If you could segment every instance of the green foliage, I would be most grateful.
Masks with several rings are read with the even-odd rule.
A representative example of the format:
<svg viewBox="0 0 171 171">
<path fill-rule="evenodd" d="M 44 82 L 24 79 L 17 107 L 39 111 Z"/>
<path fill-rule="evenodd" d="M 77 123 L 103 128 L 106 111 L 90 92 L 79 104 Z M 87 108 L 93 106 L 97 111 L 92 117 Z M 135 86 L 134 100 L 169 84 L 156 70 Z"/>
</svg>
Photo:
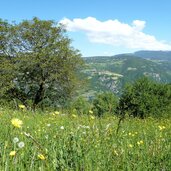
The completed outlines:
<svg viewBox="0 0 171 171">
<path fill-rule="evenodd" d="M 36 171 L 40 170 L 45 171 L 62 171 L 66 170 L 71 171 L 128 171 L 151 171 L 155 170 L 162 171 L 169 171 L 171 167 L 171 147 L 170 143 L 171 139 L 170 135 L 171 125 L 171 118 L 169 119 L 164 118 L 160 119 L 149 118 L 144 121 L 139 119 L 128 119 L 123 122 L 118 134 L 116 136 L 116 131 L 118 119 L 117 117 L 109 116 L 100 118 L 96 117 L 93 121 L 90 116 L 85 115 L 74 117 L 59 112 L 59 114 L 49 113 L 38 113 L 36 110 L 36 114 L 29 111 L 18 111 L 5 109 L 1 107 L 0 112 L 1 123 L 0 126 L 0 171 Z M 20 119 L 23 123 L 21 128 L 14 127 L 11 123 L 11 119 L 15 118 Z M 25 143 L 23 147 L 19 146 L 21 142 Z M 11 155 L 9 154 L 15 150 L 15 155 Z M 15 139 L 19 139 L 17 143 Z M 43 158 L 40 158 L 40 153 Z"/>
<path fill-rule="evenodd" d="M 117 98 L 116 97 L 113 93 L 109 92 L 107 92 L 97 95 L 93 101 L 93 110 L 94 114 L 100 117 L 101 116 L 105 114 L 105 113 L 114 114 L 116 112 L 116 108 L 118 104 Z"/>
<path fill-rule="evenodd" d="M 171 51 L 152 51 L 146 50 L 148 51 L 144 50 L 141 50 L 143 51 L 138 51 L 133 54 L 136 56 L 141 57 L 145 59 L 151 59 L 160 60 L 164 60 L 171 61 Z"/>
<path fill-rule="evenodd" d="M 72 96 L 74 91 L 80 83 L 78 80 L 77 73 L 83 63 L 80 53 L 72 47 L 70 45 L 71 41 L 65 34 L 65 30 L 63 26 L 52 21 L 40 20 L 37 18 L 32 18 L 34 19 L 29 21 L 25 20 L 17 25 L 11 25 L 4 21 L 0 21 L 1 27 L 0 26 L 1 32 L 0 61 L 0 83 L 1 89 L 0 93 L 1 97 L 7 97 L 10 99 L 15 99 L 19 100 L 23 104 L 27 105 L 31 102 L 34 108 L 45 100 L 49 102 L 50 104 L 55 103 L 60 103 L 62 99 L 66 100 Z"/>
<path fill-rule="evenodd" d="M 122 54 L 109 57 L 110 56 L 100 57 L 101 56 L 95 57 L 90 57 L 84 58 L 86 63 L 87 67 L 86 69 L 83 69 L 83 71 L 87 76 L 89 79 L 90 87 L 89 85 L 89 90 L 90 91 L 86 92 L 89 97 L 91 92 L 93 92 L 98 93 L 102 91 L 110 91 L 118 95 L 120 95 L 122 91 L 122 90 L 127 83 L 131 83 L 145 75 L 151 79 L 161 83 L 170 83 L 171 81 L 171 60 L 166 60 L 169 58 L 169 53 L 165 52 L 165 54 L 168 54 L 168 57 L 166 58 L 163 56 L 159 59 L 163 59 L 161 60 L 157 60 L 157 58 L 154 58 L 152 60 L 140 58 L 140 57 L 135 56 L 135 54 Z M 154 56 L 154 57 L 159 53 L 158 57 L 159 56 L 163 54 L 158 52 L 156 52 Z"/>
<path fill-rule="evenodd" d="M 79 114 L 88 114 L 89 111 L 91 107 L 91 105 L 85 98 L 81 97 L 77 98 L 71 105 L 71 111 L 75 112 L 73 111 L 76 110 L 76 113 Z"/>
<path fill-rule="evenodd" d="M 120 114 L 125 115 L 126 113 L 135 117 L 137 117 L 144 118 L 148 116 L 152 116 L 159 117 L 163 112 L 168 110 L 168 108 L 171 104 L 171 86 L 162 84 L 156 83 L 150 80 L 145 77 L 142 78 L 136 81 L 131 85 L 126 86 L 123 92 L 119 102 L 119 110 Z"/>
</svg>

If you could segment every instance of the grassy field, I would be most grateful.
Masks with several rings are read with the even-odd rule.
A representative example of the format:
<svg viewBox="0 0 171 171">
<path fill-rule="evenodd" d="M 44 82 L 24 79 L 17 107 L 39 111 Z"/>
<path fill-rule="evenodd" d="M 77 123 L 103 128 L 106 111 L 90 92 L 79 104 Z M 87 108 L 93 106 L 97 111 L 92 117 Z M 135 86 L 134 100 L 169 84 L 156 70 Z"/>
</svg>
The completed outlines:
<svg viewBox="0 0 171 171">
<path fill-rule="evenodd" d="M 56 171 L 54 170 L 70 171 L 132 171 L 136 170 L 141 171 L 171 171 L 171 119 L 165 119 L 159 120 L 151 118 L 142 120 L 136 119 L 127 119 L 122 123 L 118 134 L 116 136 L 116 131 L 118 120 L 116 117 L 108 116 L 100 119 L 92 116 L 78 116 L 70 114 L 64 114 L 61 112 L 40 112 L 34 114 L 28 111 L 14 111 L 0 108 L 0 171 Z"/>
</svg>

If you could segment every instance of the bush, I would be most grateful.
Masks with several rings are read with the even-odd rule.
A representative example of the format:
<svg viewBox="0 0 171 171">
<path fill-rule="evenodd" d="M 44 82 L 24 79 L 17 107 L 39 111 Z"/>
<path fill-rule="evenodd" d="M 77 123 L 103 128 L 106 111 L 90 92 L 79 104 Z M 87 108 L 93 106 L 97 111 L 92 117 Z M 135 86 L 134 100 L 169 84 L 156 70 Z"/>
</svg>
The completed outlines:
<svg viewBox="0 0 171 171">
<path fill-rule="evenodd" d="M 116 112 L 116 110 L 118 103 L 117 97 L 112 93 L 110 92 L 107 92 L 97 95 L 93 101 L 93 110 L 94 114 L 100 117 L 101 116 L 105 114 L 106 113 L 112 114 Z"/>
<path fill-rule="evenodd" d="M 142 78 L 136 81 L 131 85 L 127 85 L 123 91 L 122 95 L 119 102 L 118 113 L 125 115 L 127 112 L 129 116 L 131 115 L 135 117 L 139 117 L 143 119 L 144 118 L 148 116 L 153 116 L 158 117 L 166 111 L 167 113 L 168 108 L 171 104 L 171 86 L 169 85 L 160 84 L 152 81 L 145 77 Z"/>
<path fill-rule="evenodd" d="M 77 98 L 71 105 L 71 110 L 75 112 L 76 109 L 77 114 L 88 114 L 90 108 L 90 104 L 85 98 L 81 97 Z"/>
</svg>

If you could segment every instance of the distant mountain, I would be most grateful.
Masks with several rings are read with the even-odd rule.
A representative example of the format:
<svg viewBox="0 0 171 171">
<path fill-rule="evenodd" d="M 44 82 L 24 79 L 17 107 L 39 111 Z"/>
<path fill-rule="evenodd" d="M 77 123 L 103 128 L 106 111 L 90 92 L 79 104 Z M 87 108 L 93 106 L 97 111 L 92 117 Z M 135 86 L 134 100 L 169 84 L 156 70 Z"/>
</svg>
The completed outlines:
<svg viewBox="0 0 171 171">
<path fill-rule="evenodd" d="M 146 76 L 150 78 L 159 82 L 167 83 L 171 83 L 171 61 L 169 57 L 170 52 L 166 56 L 165 52 L 161 51 L 157 52 L 151 51 L 139 51 L 132 54 L 121 54 L 113 56 L 104 56 L 90 57 L 84 58 L 87 68 L 81 71 L 87 76 L 87 77 L 89 81 L 89 85 L 87 89 L 85 90 L 83 94 L 88 97 L 92 97 L 96 93 L 102 92 L 105 91 L 111 91 L 119 95 L 121 91 L 127 82 L 128 83 L 132 82 L 135 80 L 143 76 Z M 159 54 L 163 54 L 163 56 L 157 55 L 153 55 L 155 54 Z"/>
<path fill-rule="evenodd" d="M 171 61 L 171 51 L 138 51 L 134 53 L 135 56 L 144 58 L 145 59 L 164 60 Z"/>
</svg>

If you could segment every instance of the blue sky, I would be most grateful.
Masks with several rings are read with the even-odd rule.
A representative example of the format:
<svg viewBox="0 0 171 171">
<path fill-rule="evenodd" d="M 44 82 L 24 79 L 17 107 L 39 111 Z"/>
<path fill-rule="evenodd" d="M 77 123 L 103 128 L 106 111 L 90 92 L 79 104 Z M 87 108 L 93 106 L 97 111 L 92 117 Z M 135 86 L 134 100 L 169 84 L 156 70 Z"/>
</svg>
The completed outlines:
<svg viewBox="0 0 171 171">
<path fill-rule="evenodd" d="M 110 55 L 121 53 L 132 52 L 143 49 L 152 50 L 171 50 L 171 24 L 170 20 L 171 16 L 170 10 L 171 6 L 171 0 L 97 0 L 1 0 L 0 4 L 0 18 L 19 22 L 25 19 L 31 19 L 35 16 L 41 19 L 53 19 L 53 20 L 65 23 L 68 31 L 68 36 L 73 40 L 72 45 L 76 48 L 80 50 L 83 56 Z"/>
</svg>

